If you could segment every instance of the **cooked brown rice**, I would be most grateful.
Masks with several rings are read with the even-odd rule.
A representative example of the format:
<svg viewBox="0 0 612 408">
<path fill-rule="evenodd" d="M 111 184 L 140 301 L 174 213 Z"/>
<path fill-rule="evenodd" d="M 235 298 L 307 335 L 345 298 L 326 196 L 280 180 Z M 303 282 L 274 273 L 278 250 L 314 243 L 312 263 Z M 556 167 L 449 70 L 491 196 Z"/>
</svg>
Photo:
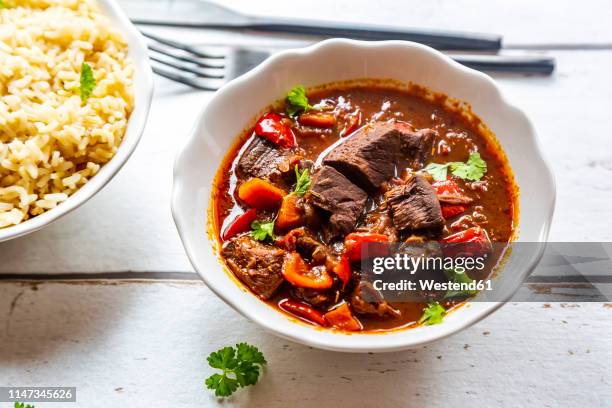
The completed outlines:
<svg viewBox="0 0 612 408">
<path fill-rule="evenodd" d="M 4 7 L 0 10 L 0 228 L 16 224 L 49 210 L 68 198 L 98 172 L 101 166 L 112 158 L 122 140 L 133 105 L 132 82 L 134 71 L 127 58 L 127 45 L 121 33 L 111 25 L 92 0 L 3 0 Z M 84 104 L 79 95 L 81 68 L 84 61 L 93 69 L 96 85 L 90 98 Z"/>
</svg>

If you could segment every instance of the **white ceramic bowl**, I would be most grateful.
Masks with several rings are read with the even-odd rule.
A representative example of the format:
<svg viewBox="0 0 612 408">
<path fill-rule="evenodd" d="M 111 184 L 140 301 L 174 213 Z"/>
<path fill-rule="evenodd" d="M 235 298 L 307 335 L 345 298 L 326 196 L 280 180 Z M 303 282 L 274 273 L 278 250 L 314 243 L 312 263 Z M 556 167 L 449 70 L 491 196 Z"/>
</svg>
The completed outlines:
<svg viewBox="0 0 612 408">
<path fill-rule="evenodd" d="M 523 112 L 508 103 L 489 76 L 462 66 L 431 48 L 415 43 L 395 41 L 383 42 L 367 42 L 333 39 L 302 49 L 283 52 L 272 57 L 252 71 L 229 83 L 217 92 L 202 112 L 191 134 L 180 151 L 175 161 L 172 206 L 175 222 L 191 262 L 208 286 L 227 303 L 248 318 L 279 336 L 319 348 L 350 352 L 388 351 L 404 349 L 445 337 L 471 325 L 501 306 L 502 302 L 473 302 L 448 315 L 442 324 L 378 334 L 352 334 L 323 330 L 300 323 L 264 303 L 235 282 L 220 263 L 207 234 L 207 218 L 213 178 L 224 156 L 236 138 L 263 108 L 284 96 L 287 90 L 300 83 L 307 87 L 343 80 L 362 78 L 386 78 L 415 83 L 471 104 L 474 113 L 484 120 L 496 135 L 507 155 L 520 189 L 520 213 L 518 241 L 542 242 L 546 240 L 554 208 L 555 194 L 554 178 L 544 158 L 532 125 Z M 539 245 L 511 268 L 506 267 L 500 275 L 513 276 L 513 280 L 526 278 L 541 257 L 543 245 Z"/>
<path fill-rule="evenodd" d="M 110 181 L 126 162 L 135 149 L 140 139 L 145 126 L 153 94 L 153 76 L 148 57 L 146 44 L 142 36 L 114 0 L 97 0 L 102 10 L 114 26 L 120 29 L 128 42 L 129 56 L 135 66 L 134 89 L 135 98 L 134 109 L 129 119 L 127 128 L 121 144 L 113 158 L 101 168 L 99 172 L 82 187 L 65 201 L 54 208 L 15 226 L 0 229 L 0 242 L 19 237 L 38 230 L 44 227 L 77 208 L 92 197 Z"/>
</svg>

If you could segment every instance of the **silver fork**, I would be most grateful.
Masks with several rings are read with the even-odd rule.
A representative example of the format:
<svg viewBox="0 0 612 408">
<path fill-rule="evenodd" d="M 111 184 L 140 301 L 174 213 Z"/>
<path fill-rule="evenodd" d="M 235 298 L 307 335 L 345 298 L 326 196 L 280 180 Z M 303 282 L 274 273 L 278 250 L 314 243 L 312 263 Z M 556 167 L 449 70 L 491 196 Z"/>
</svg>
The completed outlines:
<svg viewBox="0 0 612 408">
<path fill-rule="evenodd" d="M 270 56 L 270 52 L 236 47 L 224 47 L 224 51 L 216 53 L 205 52 L 199 47 L 171 40 L 146 32 L 141 33 L 150 40 L 148 45 L 150 58 L 153 70 L 156 74 L 176 82 L 184 84 L 196 89 L 208 91 L 215 91 L 226 82 L 249 71 Z"/>
<path fill-rule="evenodd" d="M 199 47 L 160 37 L 147 32 L 141 33 L 150 40 L 148 46 L 154 73 L 163 77 L 189 86 L 193 88 L 208 91 L 214 91 L 221 87 L 224 83 L 247 72 L 269 57 L 271 53 L 265 50 L 258 50 L 235 47 L 224 47 L 225 52 L 215 53 L 205 52 Z M 459 63 L 480 71 L 490 71 L 520 74 L 531 74 L 548 75 L 553 72 L 555 65 L 554 58 L 542 56 L 516 56 L 475 54 L 471 55 L 463 55 L 451 54 L 450 57 Z"/>
</svg>

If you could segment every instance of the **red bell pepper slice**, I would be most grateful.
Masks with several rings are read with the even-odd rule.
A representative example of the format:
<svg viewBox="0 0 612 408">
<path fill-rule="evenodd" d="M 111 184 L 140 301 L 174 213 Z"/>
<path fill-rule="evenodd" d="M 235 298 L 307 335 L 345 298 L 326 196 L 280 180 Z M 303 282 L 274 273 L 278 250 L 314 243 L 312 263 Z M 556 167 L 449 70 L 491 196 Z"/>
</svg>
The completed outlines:
<svg viewBox="0 0 612 408">
<path fill-rule="evenodd" d="M 273 112 L 269 112 L 262 116 L 255 125 L 255 133 L 260 136 L 265 138 L 282 147 L 288 148 L 295 147 L 297 143 L 295 135 L 290 127 L 284 124 L 281 116 Z"/>
<path fill-rule="evenodd" d="M 359 262 L 362 258 L 362 248 L 364 244 L 375 243 L 389 243 L 389 237 L 383 234 L 362 232 L 355 232 L 347 235 L 344 242 L 345 246 L 345 253 L 347 254 L 349 262 Z M 377 245 L 376 246 L 372 246 L 370 256 L 373 257 L 382 257 L 388 255 L 388 246 Z"/>
<path fill-rule="evenodd" d="M 449 219 L 466 211 L 466 207 L 461 205 L 450 205 L 444 204 L 442 205 L 441 206 L 442 214 L 445 219 Z"/>
<path fill-rule="evenodd" d="M 341 257 L 340 262 L 336 263 L 336 264 L 333 270 L 336 275 L 342 282 L 344 287 L 350 280 L 352 272 L 348 256 L 345 252 Z"/>
<path fill-rule="evenodd" d="M 278 307 L 282 310 L 299 318 L 307 321 L 311 323 L 317 324 L 321 326 L 326 327 L 327 323 L 322 313 L 316 310 L 309 305 L 305 303 L 294 300 L 293 299 L 285 298 L 278 302 Z"/>
<path fill-rule="evenodd" d="M 460 255 L 465 256 L 481 256 L 490 253 L 492 249 L 492 245 L 486 231 L 480 227 L 472 227 L 441 239 L 442 242 L 451 245 L 443 245 L 443 251 L 449 256 L 456 256 Z"/>
<path fill-rule="evenodd" d="M 251 229 L 251 223 L 257 219 L 257 213 L 256 209 L 252 208 L 242 214 L 236 217 L 227 227 L 224 231 L 222 235 L 222 240 L 225 241 L 231 238 L 240 233 L 248 231 Z"/>
<path fill-rule="evenodd" d="M 341 131 L 340 136 L 343 137 L 350 135 L 352 133 L 360 127 L 363 118 L 363 114 L 361 110 L 357 110 L 356 112 L 351 115 L 344 129 Z"/>
<path fill-rule="evenodd" d="M 450 178 L 434 182 L 432 185 L 436 191 L 436 195 L 461 195 L 463 194 L 461 190 L 455 181 Z"/>
</svg>

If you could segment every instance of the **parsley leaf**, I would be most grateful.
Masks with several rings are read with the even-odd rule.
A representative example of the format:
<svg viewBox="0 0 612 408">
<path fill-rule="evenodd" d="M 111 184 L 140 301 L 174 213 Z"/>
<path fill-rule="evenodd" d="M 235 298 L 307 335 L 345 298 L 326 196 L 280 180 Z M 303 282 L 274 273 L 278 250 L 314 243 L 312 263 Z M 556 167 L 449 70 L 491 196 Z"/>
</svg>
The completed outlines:
<svg viewBox="0 0 612 408">
<path fill-rule="evenodd" d="M 436 181 L 441 181 L 446 179 L 449 167 L 450 167 L 452 174 L 464 180 L 476 181 L 481 179 L 487 171 L 487 165 L 478 152 L 472 152 L 466 162 L 451 162 L 443 164 L 435 163 L 431 163 L 426 166 L 424 170 L 431 174 L 433 179 Z"/>
<path fill-rule="evenodd" d="M 474 281 L 465 272 L 461 273 L 454 270 L 445 270 L 444 272 L 449 282 L 458 283 L 470 283 Z M 470 296 L 478 292 L 475 290 L 448 290 L 444 297 L 445 299 L 461 297 L 465 297 Z"/>
<path fill-rule="evenodd" d="M 29 404 L 25 405 L 24 403 L 16 402 L 14 404 L 14 408 L 35 408 L 34 406 Z"/>
<path fill-rule="evenodd" d="M 310 187 L 311 181 L 308 169 L 304 169 L 301 173 L 297 164 L 295 167 L 296 180 L 296 184 L 294 192 L 300 196 L 303 196 Z"/>
<path fill-rule="evenodd" d="M 91 95 L 96 84 L 92 69 L 89 64 L 83 63 L 81 67 L 80 82 L 80 98 L 84 104 Z"/>
<path fill-rule="evenodd" d="M 209 377 L 205 380 L 205 385 L 208 387 L 206 388 L 215 390 L 215 395 L 219 397 L 225 397 L 230 395 L 237 390 L 239 385 L 237 380 L 229 377 L 224 373 L 223 375 L 219 374 L 214 374 Z"/>
<path fill-rule="evenodd" d="M 471 153 L 466 163 L 456 162 L 451 163 L 450 167 L 453 174 L 454 175 L 463 179 L 474 181 L 480 180 L 483 177 L 487 170 L 487 165 L 485 161 L 481 158 L 479 152 Z"/>
<path fill-rule="evenodd" d="M 431 174 L 432 177 L 435 181 L 439 181 L 446 180 L 447 176 L 447 172 L 449 165 L 448 163 L 446 164 L 430 163 L 430 164 L 426 166 L 424 170 Z"/>
<path fill-rule="evenodd" d="M 308 99 L 305 92 L 305 88 L 300 84 L 289 91 L 286 97 L 286 113 L 290 116 L 294 116 L 298 113 L 302 111 L 306 111 L 313 108 L 309 103 Z"/>
<path fill-rule="evenodd" d="M 273 241 L 275 239 L 274 230 L 274 221 L 267 222 L 263 222 L 256 220 L 251 223 L 251 230 L 252 228 L 251 234 L 253 238 L 259 241 L 264 241 L 269 238 Z"/>
<path fill-rule="evenodd" d="M 418 321 L 419 324 L 432 325 L 441 323 L 446 312 L 445 308 L 437 302 L 430 302 L 423 311 L 423 315 L 421 317 Z"/>
<path fill-rule="evenodd" d="M 259 378 L 261 368 L 267 363 L 262 353 L 254 346 L 244 343 L 239 343 L 235 347 L 228 346 L 210 354 L 207 359 L 210 366 L 217 369 L 222 370 L 221 374 L 217 373 L 213 374 L 204 381 L 208 389 L 215 390 L 216 397 L 225 397 L 234 393 L 238 388 L 256 384 Z"/>
<path fill-rule="evenodd" d="M 254 346 L 250 345 L 246 343 L 240 343 L 236 345 L 237 349 L 237 356 L 240 360 L 256 364 L 264 365 L 267 363 L 262 353 Z"/>
</svg>

